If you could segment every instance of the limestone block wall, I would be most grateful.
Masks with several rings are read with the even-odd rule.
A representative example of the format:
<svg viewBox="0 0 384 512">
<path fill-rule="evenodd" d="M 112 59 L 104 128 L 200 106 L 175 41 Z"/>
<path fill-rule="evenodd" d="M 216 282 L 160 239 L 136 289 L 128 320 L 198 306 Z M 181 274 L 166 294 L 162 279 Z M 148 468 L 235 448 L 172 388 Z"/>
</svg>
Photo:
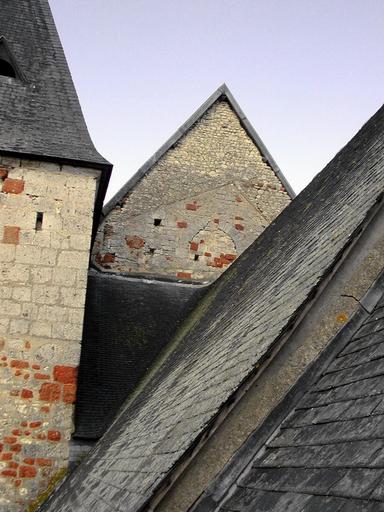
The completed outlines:
<svg viewBox="0 0 384 512">
<path fill-rule="evenodd" d="M 65 472 L 68 459 L 68 443 L 72 430 L 73 404 L 75 400 L 77 367 L 79 359 L 94 201 L 97 179 L 97 172 L 52 164 L 0 157 L 0 405 L 0 510 L 10 512 L 32 510 L 49 486 Z"/>
<path fill-rule="evenodd" d="M 269 164 L 265 162 L 258 148 L 242 126 L 239 118 L 226 100 L 216 102 L 194 126 L 155 164 L 118 205 L 113 208 L 100 226 L 93 256 L 94 262 L 107 270 L 197 280 L 214 280 L 253 242 L 270 223 L 290 202 L 290 198 Z"/>
<path fill-rule="evenodd" d="M 272 214 L 277 215 L 280 206 L 270 209 L 267 216 L 249 201 L 239 184 L 233 183 L 219 188 L 133 217 L 128 224 L 121 227 L 112 216 L 104 224 L 103 238 L 95 246 L 95 256 L 97 263 L 106 269 L 119 272 L 160 275 L 191 280 L 211 280 L 228 267 L 261 233 L 270 222 Z M 283 203 L 287 194 L 275 190 L 275 195 L 280 195 Z"/>
</svg>

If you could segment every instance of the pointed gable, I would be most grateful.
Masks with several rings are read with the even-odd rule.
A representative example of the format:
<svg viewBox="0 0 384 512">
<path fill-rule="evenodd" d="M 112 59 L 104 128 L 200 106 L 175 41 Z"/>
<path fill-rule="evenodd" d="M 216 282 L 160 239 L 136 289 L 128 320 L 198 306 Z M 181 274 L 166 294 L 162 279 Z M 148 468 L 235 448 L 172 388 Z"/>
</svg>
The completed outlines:
<svg viewBox="0 0 384 512">
<path fill-rule="evenodd" d="M 0 61 L 3 71 L 0 75 L 0 151 L 15 154 L 44 157 L 104 166 L 109 164 L 97 152 L 89 136 L 73 83 L 47 0 L 2 0 L 0 12 L 0 35 L 2 39 L 0 46 Z"/>
<path fill-rule="evenodd" d="M 199 194 L 211 188 L 215 188 L 237 180 L 246 180 L 257 179 L 264 175 L 272 182 L 284 187 L 292 199 L 295 194 L 260 138 L 248 120 L 226 85 L 224 84 L 215 91 L 211 96 L 139 170 L 106 205 L 104 212 L 106 216 L 117 206 L 124 205 L 124 213 L 128 217 L 165 204 L 170 204 L 188 196 Z"/>
</svg>

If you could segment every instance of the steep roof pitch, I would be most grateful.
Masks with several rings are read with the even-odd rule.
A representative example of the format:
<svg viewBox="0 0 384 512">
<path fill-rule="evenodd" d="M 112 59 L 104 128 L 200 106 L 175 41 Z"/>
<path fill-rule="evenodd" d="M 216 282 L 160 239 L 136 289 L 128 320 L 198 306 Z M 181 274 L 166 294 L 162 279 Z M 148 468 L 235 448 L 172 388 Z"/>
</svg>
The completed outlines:
<svg viewBox="0 0 384 512">
<path fill-rule="evenodd" d="M 0 12 L 0 35 L 6 43 L 7 51 L 11 53 L 19 78 L 10 78 L 0 75 L 0 152 L 80 162 L 94 166 L 109 167 L 108 163 L 96 150 L 90 138 L 50 9 L 48 0 L 2 0 Z"/>
<path fill-rule="evenodd" d="M 107 511 L 128 509 L 132 512 L 143 509 L 180 461 L 191 452 L 225 405 L 239 388 L 257 369 L 305 306 L 310 297 L 334 265 L 384 191 L 384 107 L 382 107 L 349 143 L 221 278 L 215 284 L 179 331 L 166 353 L 133 397 L 123 407 L 120 414 L 92 453 L 64 483 L 42 510 L 60 512 L 67 510 L 85 511 L 95 508 Z"/>
<path fill-rule="evenodd" d="M 193 508 L 193 512 L 261 510 L 265 512 L 281 511 L 320 512 L 373 512 L 384 511 L 384 498 L 382 458 L 384 450 L 384 274 L 382 274 L 363 300 L 359 310 L 308 370 L 260 428 L 255 431 Z"/>
<path fill-rule="evenodd" d="M 215 102 L 221 99 L 225 99 L 239 118 L 242 125 L 248 135 L 257 147 L 276 175 L 284 186 L 288 194 L 294 199 L 295 193 L 259 136 L 249 121 L 230 91 L 226 84 L 222 84 L 196 111 L 170 138 L 128 181 L 106 205 L 103 212 L 106 215 L 125 199 L 127 195 L 166 153 L 192 128 L 194 124 L 200 120 L 209 109 L 213 106 Z"/>
</svg>

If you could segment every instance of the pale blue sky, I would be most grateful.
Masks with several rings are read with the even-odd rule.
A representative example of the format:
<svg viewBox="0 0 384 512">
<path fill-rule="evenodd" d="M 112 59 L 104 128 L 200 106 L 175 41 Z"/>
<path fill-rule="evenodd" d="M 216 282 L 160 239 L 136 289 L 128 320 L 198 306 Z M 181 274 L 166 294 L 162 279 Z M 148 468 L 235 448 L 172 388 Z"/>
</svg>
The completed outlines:
<svg viewBox="0 0 384 512">
<path fill-rule="evenodd" d="M 295 190 L 303 188 L 381 105 L 384 99 L 384 0 L 49 0 L 51 4 L 91 135 L 99 151 L 115 165 L 108 198 L 140 167 L 220 84 L 225 81 Z"/>
</svg>

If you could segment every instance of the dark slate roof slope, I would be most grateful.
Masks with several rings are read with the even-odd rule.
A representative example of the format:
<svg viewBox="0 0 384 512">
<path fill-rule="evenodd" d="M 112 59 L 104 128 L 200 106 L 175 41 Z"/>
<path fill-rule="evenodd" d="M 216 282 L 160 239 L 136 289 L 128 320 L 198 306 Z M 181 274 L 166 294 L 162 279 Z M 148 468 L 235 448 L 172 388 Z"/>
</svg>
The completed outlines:
<svg viewBox="0 0 384 512">
<path fill-rule="evenodd" d="M 105 216 L 125 199 L 128 194 L 166 153 L 170 149 L 193 127 L 216 102 L 223 99 L 227 101 L 240 120 L 241 124 L 262 155 L 268 163 L 285 188 L 290 197 L 294 198 L 296 195 L 292 188 L 263 142 L 230 91 L 226 84 L 224 84 L 218 88 L 162 146 L 127 182 L 106 205 L 103 212 Z"/>
<path fill-rule="evenodd" d="M 9 51 L 17 67 L 19 78 L 10 78 L 0 75 L 0 151 L 11 153 L 81 162 L 98 166 L 109 166 L 108 162 L 98 154 L 89 136 L 77 96 L 50 9 L 48 0 L 1 0 L 0 17 L 0 36 L 4 37 Z"/>
<path fill-rule="evenodd" d="M 122 276 L 103 273 L 92 270 L 88 274 L 87 292 L 76 405 L 75 430 L 76 437 L 91 439 L 99 439 L 109 426 L 124 402 L 137 385 L 176 330 L 207 290 L 208 286 Z"/>
<path fill-rule="evenodd" d="M 352 140 L 310 184 L 219 279 L 195 309 L 181 328 L 165 354 L 132 399 L 123 407 L 118 417 L 91 454 L 65 482 L 42 510 L 55 512 L 96 510 L 134 512 L 142 509 L 174 467 L 202 434 L 240 385 L 263 360 L 350 241 L 384 190 L 384 107 L 382 107 Z"/>
<path fill-rule="evenodd" d="M 219 478 L 228 490 L 219 503 L 213 497 L 219 493 L 220 481 L 210 497 L 201 500 L 192 508 L 193 512 L 221 511 L 226 512 L 282 512 L 377 512 L 384 511 L 384 279 L 383 274 L 374 287 L 381 289 L 381 298 L 370 314 L 361 308 L 355 316 L 335 338 L 319 359 L 305 374 L 279 407 L 286 407 L 285 418 L 275 430 L 270 430 L 267 443 L 259 442 L 267 432 L 263 426 L 254 432 L 225 470 L 229 475 L 230 467 L 239 462 L 253 448 L 253 457 L 239 477 L 230 486 L 222 474 Z M 309 381 L 303 388 L 301 381 Z"/>
</svg>

